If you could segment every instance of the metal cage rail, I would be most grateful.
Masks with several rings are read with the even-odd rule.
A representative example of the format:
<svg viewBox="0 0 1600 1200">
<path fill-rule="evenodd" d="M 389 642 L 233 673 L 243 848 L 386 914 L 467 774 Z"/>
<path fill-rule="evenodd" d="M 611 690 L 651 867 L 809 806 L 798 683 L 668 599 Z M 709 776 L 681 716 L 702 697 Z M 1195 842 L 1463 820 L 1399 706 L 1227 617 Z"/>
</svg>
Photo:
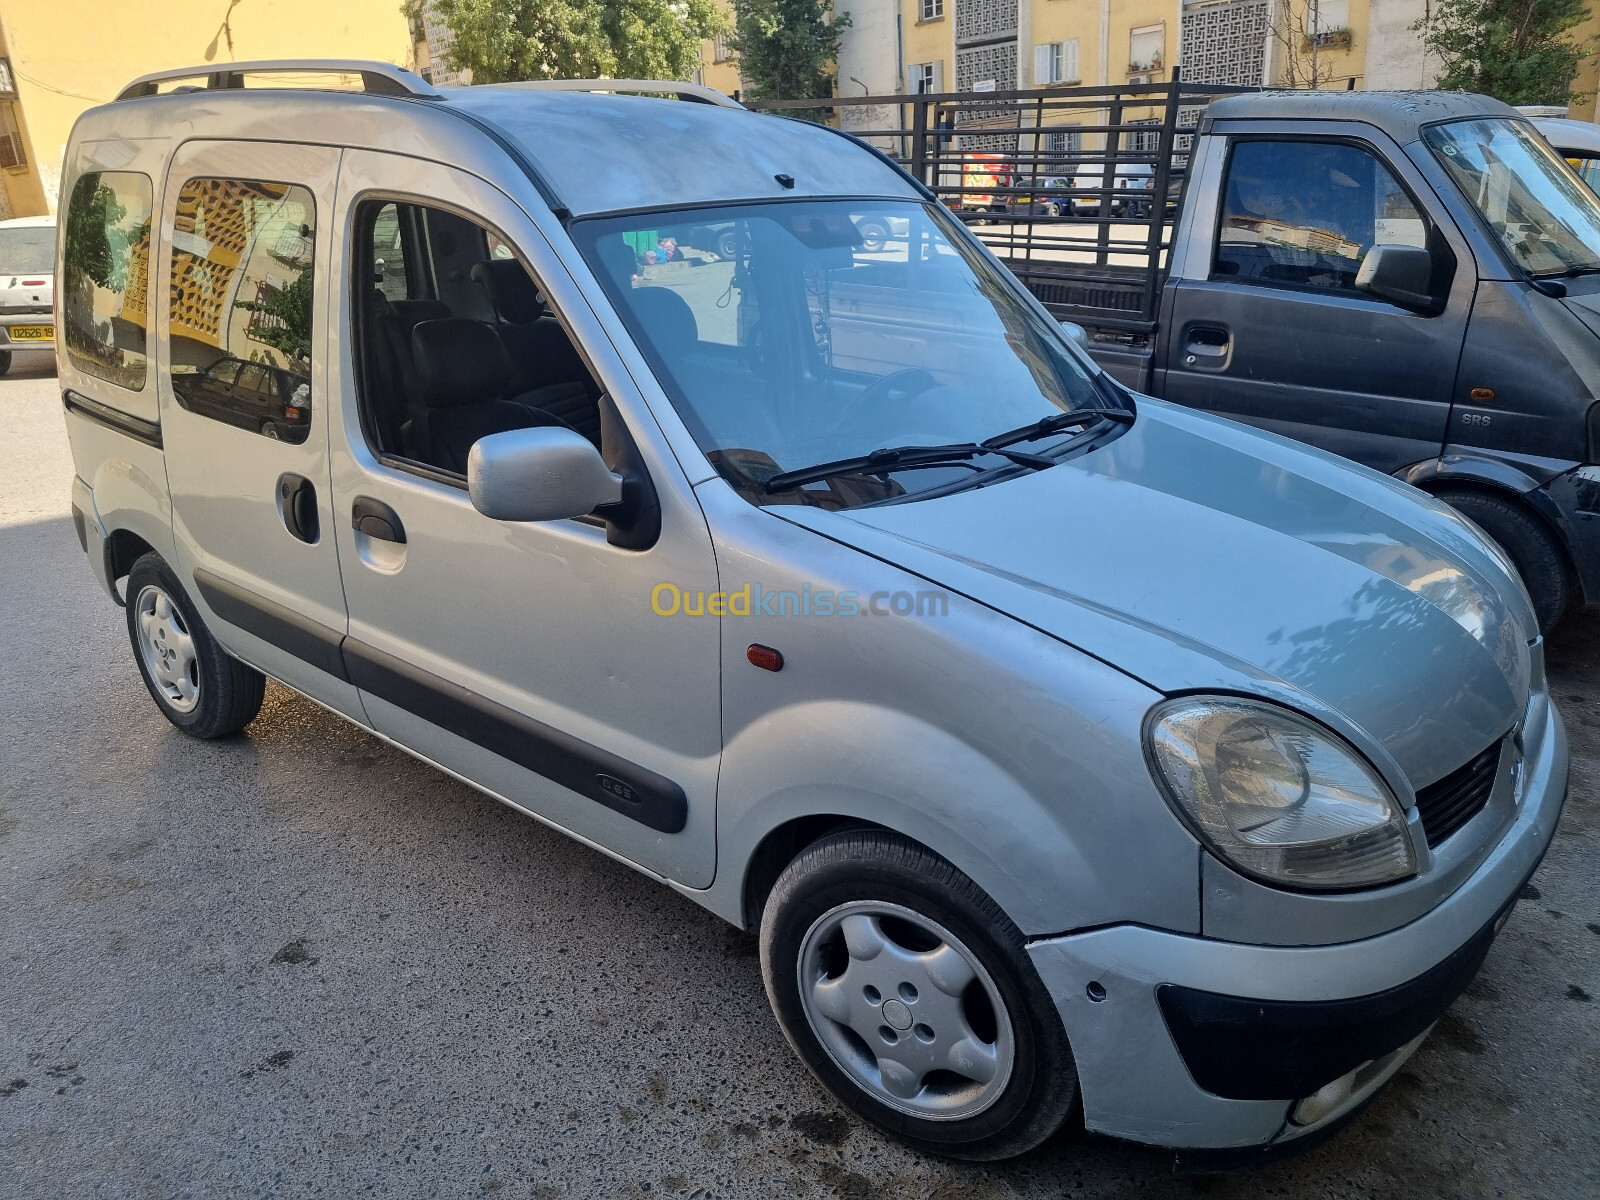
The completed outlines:
<svg viewBox="0 0 1600 1200">
<path fill-rule="evenodd" d="M 1257 88 L 1189 83 L 1176 78 L 1170 82 L 1124 86 L 831 98 L 818 100 L 746 102 L 750 109 L 827 123 L 877 146 L 927 186 L 976 233 L 1056 316 L 1091 320 L 1096 329 L 1137 341 L 1154 330 L 1172 230 L 1184 184 L 1191 141 L 1206 107 L 1216 98 Z"/>
</svg>

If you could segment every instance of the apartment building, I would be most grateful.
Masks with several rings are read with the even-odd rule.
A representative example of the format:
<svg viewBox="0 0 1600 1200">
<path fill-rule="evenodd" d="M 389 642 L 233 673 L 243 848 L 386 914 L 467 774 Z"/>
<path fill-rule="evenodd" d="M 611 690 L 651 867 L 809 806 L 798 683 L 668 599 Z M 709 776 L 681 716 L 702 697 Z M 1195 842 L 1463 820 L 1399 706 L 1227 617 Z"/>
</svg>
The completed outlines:
<svg viewBox="0 0 1600 1200">
<path fill-rule="evenodd" d="M 850 94 L 843 68 L 847 60 L 865 77 L 892 75 L 900 81 L 894 90 L 911 93 L 1065 86 L 1117 86 L 1170 79 L 1172 66 L 1182 64 L 1184 77 L 1197 82 L 1323 88 L 1416 88 L 1432 86 L 1440 65 L 1424 51 L 1418 26 L 1432 11 L 1428 0 L 840 0 L 856 21 L 841 52 L 840 93 Z M 1572 116 L 1593 120 L 1600 62 L 1585 62 L 1574 89 L 1592 96 L 1573 107 Z M 1582 42 L 1600 34 L 1599 12 L 1573 35 Z M 876 31 L 892 25 L 893 39 Z"/>
</svg>

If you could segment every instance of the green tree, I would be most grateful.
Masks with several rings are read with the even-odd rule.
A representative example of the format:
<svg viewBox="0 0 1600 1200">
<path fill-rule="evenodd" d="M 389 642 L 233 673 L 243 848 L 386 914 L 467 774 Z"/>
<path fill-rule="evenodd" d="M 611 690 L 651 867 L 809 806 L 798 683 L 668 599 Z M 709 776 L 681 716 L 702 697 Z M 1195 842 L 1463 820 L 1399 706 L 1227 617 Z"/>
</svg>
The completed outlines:
<svg viewBox="0 0 1600 1200">
<path fill-rule="evenodd" d="M 68 209 L 64 233 L 64 259 L 69 278 L 69 286 L 86 287 L 92 284 L 114 291 L 122 290 L 127 264 L 126 235 L 118 226 L 127 213 L 112 188 L 102 184 L 100 173 L 87 173 L 77 180 Z"/>
<path fill-rule="evenodd" d="M 266 300 L 260 302 L 240 300 L 235 302 L 235 307 L 248 311 L 259 311 L 278 319 L 278 323 L 264 323 L 253 330 L 251 336 L 278 351 L 291 361 L 309 357 L 312 326 L 313 272 L 308 266 L 288 285 L 270 292 Z"/>
<path fill-rule="evenodd" d="M 760 100 L 819 99 L 832 96 L 841 31 L 852 24 L 849 13 L 834 15 L 825 0 L 735 0 L 735 34 L 730 43 L 738 54 L 741 73 L 749 84 L 750 97 Z"/>
<path fill-rule="evenodd" d="M 444 53 L 445 64 L 454 70 L 471 69 L 474 83 L 493 83 L 552 78 L 597 78 L 690 79 L 700 62 L 701 41 L 723 30 L 724 19 L 711 0 L 430 0 L 407 0 L 402 9 L 413 22 L 421 19 L 424 6 L 453 32 L 453 43 Z"/>
<path fill-rule="evenodd" d="M 1420 22 L 1414 28 L 1423 31 L 1425 47 L 1442 58 L 1445 67 L 1436 84 L 1440 89 L 1479 92 L 1513 104 L 1567 104 L 1581 97 L 1571 88 L 1578 66 L 1593 50 L 1565 36 L 1589 18 L 1590 11 L 1585 0 L 1441 0 L 1430 21 Z"/>
</svg>

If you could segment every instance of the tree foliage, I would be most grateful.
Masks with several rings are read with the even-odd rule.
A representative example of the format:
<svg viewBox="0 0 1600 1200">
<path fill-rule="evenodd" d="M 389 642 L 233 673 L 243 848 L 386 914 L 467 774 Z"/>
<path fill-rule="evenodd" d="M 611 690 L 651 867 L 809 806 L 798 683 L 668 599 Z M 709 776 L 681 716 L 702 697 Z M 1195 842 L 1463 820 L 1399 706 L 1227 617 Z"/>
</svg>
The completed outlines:
<svg viewBox="0 0 1600 1200">
<path fill-rule="evenodd" d="M 735 0 L 735 36 L 729 41 L 739 56 L 741 73 L 748 82 L 751 97 L 758 100 L 817 99 L 832 96 L 841 31 L 851 25 L 849 13 L 833 14 L 825 0 Z"/>
<path fill-rule="evenodd" d="M 312 328 L 313 272 L 308 266 L 292 282 L 281 288 L 271 290 L 263 302 L 236 300 L 235 307 L 248 311 L 260 311 L 278 320 L 274 322 L 264 322 L 251 331 L 254 339 L 272 347 L 291 360 L 309 358 Z"/>
<path fill-rule="evenodd" d="M 453 43 L 444 53 L 445 64 L 453 70 L 471 70 L 474 84 L 557 78 L 600 78 L 689 79 L 700 64 L 701 41 L 723 30 L 725 20 L 710 0 L 408 0 L 403 9 L 413 21 L 421 19 L 423 7 L 453 32 Z"/>
<path fill-rule="evenodd" d="M 1578 66 L 1593 50 L 1565 36 L 1591 15 L 1586 0 L 1441 0 L 1430 21 L 1418 23 L 1426 48 L 1441 57 L 1445 67 L 1436 84 L 1441 89 L 1483 93 L 1513 104 L 1566 104 L 1580 98 L 1572 86 Z"/>
<path fill-rule="evenodd" d="M 71 202 L 68 207 L 64 233 L 64 259 L 71 278 L 68 284 L 82 287 L 87 282 L 114 291 L 122 290 L 127 264 L 127 236 L 119 227 L 127 212 L 113 189 L 101 183 L 100 173 L 82 175 L 75 184 Z"/>
</svg>

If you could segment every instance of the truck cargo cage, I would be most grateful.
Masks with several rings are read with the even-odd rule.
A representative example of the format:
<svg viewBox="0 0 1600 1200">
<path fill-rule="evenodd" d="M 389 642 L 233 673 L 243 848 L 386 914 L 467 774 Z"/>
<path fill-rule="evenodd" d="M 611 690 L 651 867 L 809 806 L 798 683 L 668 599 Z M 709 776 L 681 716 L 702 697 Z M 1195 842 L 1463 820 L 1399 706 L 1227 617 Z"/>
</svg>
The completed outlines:
<svg viewBox="0 0 1600 1200">
<path fill-rule="evenodd" d="M 1026 90 L 827 98 L 818 100 L 747 102 L 749 109 L 828 123 L 879 148 L 934 192 L 1058 318 L 1089 323 L 1098 337 L 1138 343 L 1153 331 L 1193 135 L 1211 100 L 1259 88 L 1183 82 L 1175 69 L 1173 81 L 1113 87 L 1046 87 Z"/>
</svg>

